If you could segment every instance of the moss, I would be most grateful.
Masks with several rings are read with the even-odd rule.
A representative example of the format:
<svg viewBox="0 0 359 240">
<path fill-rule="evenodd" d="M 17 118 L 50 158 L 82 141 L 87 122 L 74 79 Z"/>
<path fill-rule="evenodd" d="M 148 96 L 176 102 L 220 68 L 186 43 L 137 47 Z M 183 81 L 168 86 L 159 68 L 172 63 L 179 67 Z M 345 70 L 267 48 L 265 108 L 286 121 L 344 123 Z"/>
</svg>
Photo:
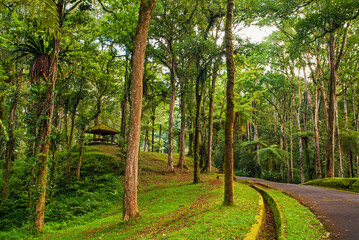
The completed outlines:
<svg viewBox="0 0 359 240">
<path fill-rule="evenodd" d="M 327 187 L 335 189 L 350 191 L 357 192 L 359 193 L 359 178 L 325 178 L 323 179 L 319 179 L 306 182 L 304 185 L 308 185 L 319 186 Z"/>
</svg>

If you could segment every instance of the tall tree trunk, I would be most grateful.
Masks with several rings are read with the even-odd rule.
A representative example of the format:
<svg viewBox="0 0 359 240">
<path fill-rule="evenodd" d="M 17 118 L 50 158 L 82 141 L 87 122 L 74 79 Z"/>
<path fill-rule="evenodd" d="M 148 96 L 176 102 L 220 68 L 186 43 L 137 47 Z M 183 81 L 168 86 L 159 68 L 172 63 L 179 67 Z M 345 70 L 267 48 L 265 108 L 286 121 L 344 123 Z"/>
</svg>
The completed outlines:
<svg viewBox="0 0 359 240">
<path fill-rule="evenodd" d="M 207 155 L 206 146 L 207 139 L 206 128 L 206 91 L 206 87 L 204 83 L 203 96 L 202 115 L 202 127 L 201 134 L 202 138 L 201 140 L 200 159 L 200 168 L 204 168 L 204 165 L 206 161 L 207 163 L 207 158 L 206 153 Z"/>
<path fill-rule="evenodd" d="M 294 84 L 295 83 L 292 83 L 293 103 L 294 109 L 295 107 L 297 126 L 298 132 L 302 133 L 300 118 L 301 99 L 300 79 L 298 76 L 298 85 L 299 85 L 298 89 L 299 103 L 297 104 L 295 99 Z M 304 183 L 305 181 L 304 171 L 303 152 L 303 140 L 301 136 L 299 138 L 299 151 L 300 165 L 301 183 Z"/>
<path fill-rule="evenodd" d="M 2 200 L 6 199 L 8 196 L 8 185 L 10 176 L 11 162 L 13 162 L 15 157 L 14 153 L 16 140 L 14 133 L 15 132 L 16 116 L 16 112 L 19 100 L 21 87 L 22 83 L 22 79 L 23 69 L 21 69 L 17 75 L 15 81 L 15 92 L 13 100 L 10 108 L 9 121 L 8 130 L 7 128 L 8 136 L 8 140 L 6 144 L 5 160 L 4 185 L 3 184 Z"/>
<path fill-rule="evenodd" d="M 348 166 L 349 176 L 350 178 L 354 177 L 353 154 L 352 148 L 353 147 L 349 146 L 347 148 L 347 156 Z M 344 90 L 343 93 L 343 100 L 345 119 L 345 127 L 346 131 L 349 131 L 349 124 L 348 113 L 347 104 L 346 91 Z M 345 86 L 343 86 L 343 90 L 344 88 L 345 89 Z M 338 120 L 338 115 L 337 118 Z"/>
<path fill-rule="evenodd" d="M 47 180 L 48 161 L 49 149 L 49 137 L 51 133 L 51 122 L 53 114 L 54 106 L 54 100 L 55 96 L 54 93 L 56 81 L 58 66 L 58 59 L 59 51 L 60 39 L 55 39 L 53 47 L 53 51 L 51 57 L 51 62 L 46 93 L 46 97 L 43 103 L 43 115 L 42 113 L 43 122 L 41 126 L 40 149 L 40 154 L 37 166 L 36 189 L 37 197 L 36 195 L 34 218 L 34 226 L 37 231 L 42 231 L 44 226 L 45 204 L 45 200 Z M 59 15 L 60 17 L 62 14 L 62 9 L 61 5 L 58 9 Z"/>
<path fill-rule="evenodd" d="M 327 138 L 326 147 L 326 177 L 335 177 L 334 170 L 335 165 L 334 162 L 335 138 L 335 124 L 336 104 L 337 100 L 336 94 L 337 74 L 339 67 L 341 61 L 344 54 L 344 50 L 346 45 L 348 29 L 349 29 L 349 24 L 344 33 L 340 49 L 337 56 L 335 56 L 335 51 L 336 53 L 335 47 L 336 43 L 335 42 L 334 32 L 329 32 L 329 39 L 328 43 L 329 47 L 329 82 L 328 86 L 329 94 L 328 122 Z"/>
<path fill-rule="evenodd" d="M 173 173 L 174 171 L 173 158 L 173 124 L 174 112 L 176 93 L 175 79 L 174 64 L 172 59 L 170 71 L 171 92 L 170 102 L 169 113 L 169 121 L 168 140 L 168 159 L 166 171 L 167 172 Z"/>
<path fill-rule="evenodd" d="M 212 158 L 212 152 L 213 132 L 213 114 L 214 98 L 216 83 L 220 63 L 220 59 L 218 57 L 215 62 L 212 77 L 212 84 L 209 96 L 209 108 L 208 127 L 208 145 L 207 160 L 206 164 L 205 169 L 207 172 L 211 172 Z"/>
<path fill-rule="evenodd" d="M 204 79 L 200 79 L 203 78 L 203 73 L 200 73 L 203 71 L 200 71 L 200 72 L 196 78 L 195 95 L 196 93 L 196 109 L 195 124 L 194 145 L 194 183 L 199 183 L 200 181 L 200 167 L 199 150 L 200 130 L 200 117 L 201 105 L 201 101 L 203 90 L 203 83 Z M 197 65 L 197 69 L 201 68 L 200 67 L 198 62 Z"/>
<path fill-rule="evenodd" d="M 340 136 L 340 130 L 339 126 L 338 111 L 337 104 L 336 102 L 335 112 L 336 116 L 336 120 L 337 136 L 337 143 L 338 161 L 338 173 L 339 177 L 343 178 L 344 176 L 343 163 L 342 148 Z"/>
<path fill-rule="evenodd" d="M 234 94 L 235 72 L 235 68 L 233 55 L 234 53 L 232 40 L 233 42 L 232 27 L 234 0 L 227 0 L 227 14 L 225 28 L 225 37 L 226 55 L 227 77 L 227 89 L 226 93 L 227 99 L 226 122 L 225 127 L 225 150 L 224 154 L 225 158 L 224 164 L 225 180 L 224 205 L 231 205 L 234 203 L 233 192 L 233 127 L 235 118 L 234 107 Z"/>
<path fill-rule="evenodd" d="M 131 125 L 130 125 L 127 150 L 125 173 L 123 208 L 123 219 L 128 220 L 137 216 L 139 212 L 137 201 L 137 186 L 139 145 L 140 141 L 141 125 L 142 96 L 143 92 L 143 82 L 142 84 L 144 60 L 149 26 L 150 23 L 151 15 L 155 6 L 156 0 L 141 0 L 138 23 L 134 43 L 132 82 L 131 101 L 131 114 L 130 119 Z"/>
<path fill-rule="evenodd" d="M 181 121 L 180 140 L 180 153 L 178 167 L 181 168 L 185 167 L 185 122 L 186 118 L 185 107 L 185 89 L 184 82 L 181 82 L 181 98 L 180 102 L 181 112 Z"/>
<path fill-rule="evenodd" d="M 337 73 L 335 69 L 335 58 L 334 47 L 335 43 L 334 37 L 334 33 L 330 33 L 329 42 L 328 41 L 329 47 L 329 68 L 330 72 L 328 89 L 329 91 L 329 97 L 328 120 L 327 138 L 326 147 L 326 177 L 335 177 L 334 170 L 334 166 L 335 168 L 334 162 L 335 128 L 335 115 L 336 91 Z"/>
</svg>

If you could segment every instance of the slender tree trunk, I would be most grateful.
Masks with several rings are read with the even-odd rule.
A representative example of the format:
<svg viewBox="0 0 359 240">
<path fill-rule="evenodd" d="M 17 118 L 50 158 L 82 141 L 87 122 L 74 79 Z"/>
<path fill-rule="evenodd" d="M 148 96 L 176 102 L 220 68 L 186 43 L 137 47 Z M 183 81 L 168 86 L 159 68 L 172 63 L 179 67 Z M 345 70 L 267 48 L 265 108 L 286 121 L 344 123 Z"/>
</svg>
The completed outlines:
<svg viewBox="0 0 359 240">
<path fill-rule="evenodd" d="M 152 127 L 151 131 L 152 129 L 151 138 L 151 152 L 154 152 L 155 144 L 155 109 L 154 107 L 153 114 L 151 117 L 152 123 Z"/>
<path fill-rule="evenodd" d="M 84 124 L 83 126 L 80 131 L 81 131 L 79 141 L 79 156 L 77 165 L 76 178 L 78 182 L 80 178 L 81 165 L 82 163 L 83 154 L 84 132 Z"/>
<path fill-rule="evenodd" d="M 289 114 L 290 131 L 290 149 L 291 147 L 290 156 L 290 160 L 291 176 L 291 181 L 293 184 L 294 180 L 294 174 L 293 157 L 293 139 L 292 128 L 292 124 L 291 115 Z"/>
<path fill-rule="evenodd" d="M 337 143 L 338 161 L 338 173 L 339 177 L 343 178 L 344 176 L 343 163 L 342 148 L 340 136 L 340 132 L 338 116 L 338 110 L 336 105 L 335 111 L 336 117 L 337 139 Z M 337 105 L 337 103 L 335 104 Z"/>
<path fill-rule="evenodd" d="M 168 140 L 168 159 L 166 171 L 167 172 L 173 173 L 174 171 L 173 158 L 173 121 L 174 115 L 175 99 L 176 95 L 175 80 L 175 74 L 173 68 L 170 69 L 171 87 L 171 95 L 170 102 L 169 117 L 169 121 Z"/>
<path fill-rule="evenodd" d="M 47 87 L 46 97 L 43 104 L 44 113 L 43 114 L 43 122 L 41 131 L 40 146 L 40 154 L 37 166 L 36 191 L 37 195 L 36 197 L 34 217 L 34 226 L 37 231 L 42 231 L 44 226 L 45 204 L 45 199 L 47 180 L 48 161 L 49 149 L 49 138 L 51 131 L 51 122 L 53 114 L 54 106 L 54 100 L 55 96 L 54 93 L 56 81 L 58 66 L 58 59 L 60 40 L 55 38 L 54 45 L 52 55 Z M 62 12 L 62 8 L 60 6 L 58 10 L 60 17 Z"/>
<path fill-rule="evenodd" d="M 208 147 L 207 160 L 205 169 L 207 172 L 211 172 L 212 158 L 212 152 L 213 132 L 213 114 L 214 98 L 216 83 L 216 79 L 217 79 L 220 62 L 220 60 L 218 57 L 216 63 L 215 61 L 212 77 L 212 87 L 210 91 L 209 98 L 209 108 L 208 127 Z"/>
<path fill-rule="evenodd" d="M 186 116 L 185 109 L 185 93 L 184 86 L 185 84 L 181 82 L 182 85 L 181 90 L 181 104 L 180 102 L 181 108 L 181 121 L 180 140 L 180 153 L 178 166 L 179 168 L 183 168 L 185 165 L 185 121 L 186 119 L 185 114 Z"/>
<path fill-rule="evenodd" d="M 71 171 L 71 167 L 72 153 L 72 148 L 74 137 L 75 127 L 76 113 L 77 107 L 79 103 L 79 101 L 78 99 L 73 108 L 73 111 L 71 117 L 71 127 L 69 139 L 68 148 L 68 157 L 66 173 L 69 177 Z"/>
<path fill-rule="evenodd" d="M 292 99 L 293 101 L 293 105 L 295 109 L 298 132 L 302 132 L 300 118 L 301 99 L 301 98 L 300 80 L 298 76 L 298 82 L 299 86 L 298 90 L 299 102 L 297 105 L 295 98 L 294 85 L 294 83 L 292 83 L 292 91 L 293 95 Z M 305 181 L 304 171 L 303 152 L 303 140 L 301 136 L 299 138 L 299 151 L 300 167 L 301 179 L 301 183 L 304 183 Z"/>
<path fill-rule="evenodd" d="M 225 160 L 224 164 L 225 180 L 224 205 L 231 205 L 234 203 L 233 192 L 233 127 L 235 118 L 234 107 L 234 94 L 235 72 L 235 68 L 233 55 L 234 53 L 232 40 L 233 42 L 232 27 L 234 0 L 227 0 L 227 14 L 225 28 L 225 37 L 226 55 L 227 77 L 227 93 L 226 91 L 227 101 L 226 119 L 225 130 L 225 154 L 224 152 Z"/>
<path fill-rule="evenodd" d="M 349 175 L 350 178 L 354 177 L 353 154 L 352 148 L 353 147 L 349 146 L 347 148 L 347 160 Z M 346 91 L 343 91 L 343 100 L 345 119 L 345 128 L 348 132 L 349 130 L 349 126 L 348 113 L 347 104 Z M 343 86 L 343 89 L 345 89 L 345 86 Z M 338 120 L 338 115 L 337 118 Z M 337 111 L 338 113 L 338 110 Z"/>
<path fill-rule="evenodd" d="M 65 135 L 64 133 L 65 140 L 65 144 L 64 149 L 67 148 L 68 148 L 69 141 L 68 136 L 68 116 L 69 108 L 68 110 L 69 106 L 69 100 L 68 98 L 65 102 L 64 113 L 64 129 Z"/>
<path fill-rule="evenodd" d="M 129 58 L 128 53 L 126 53 L 126 57 L 125 74 L 125 78 L 124 89 L 123 98 L 121 102 L 121 113 L 122 111 L 121 118 L 121 124 L 120 135 L 125 143 L 127 139 L 126 131 L 127 129 L 128 106 L 127 108 L 128 103 L 128 99 L 130 94 L 130 88 L 131 80 L 129 72 L 129 66 L 128 66 L 130 61 Z"/>
<path fill-rule="evenodd" d="M 202 115 L 202 125 L 201 136 L 202 136 L 201 143 L 202 141 L 200 152 L 200 168 L 204 168 L 205 162 L 207 162 L 207 158 L 206 153 L 207 155 L 206 146 L 207 139 L 206 128 L 206 89 L 205 85 L 204 83 L 203 96 Z"/>
<path fill-rule="evenodd" d="M 284 143 L 285 151 L 289 152 L 288 151 L 288 147 L 287 132 L 286 126 L 287 122 L 287 116 L 285 113 L 283 118 L 284 120 Z M 287 183 L 290 183 L 290 167 L 289 160 L 288 158 L 286 159 L 287 165 Z"/>
<path fill-rule="evenodd" d="M 14 162 L 15 157 L 14 153 L 16 140 L 14 134 L 15 130 L 16 118 L 16 112 L 18 104 L 20 93 L 22 83 L 22 79 L 23 69 L 21 69 L 17 75 L 15 84 L 16 90 L 15 88 L 15 93 L 10 109 L 9 119 L 9 123 L 7 131 L 8 133 L 8 140 L 6 144 L 5 161 L 4 183 L 3 188 L 2 196 L 2 200 L 6 199 L 8 196 L 8 186 L 10 175 L 11 166 L 11 162 Z"/>
<path fill-rule="evenodd" d="M 203 74 L 199 73 L 196 79 L 195 95 L 196 93 L 196 109 L 195 124 L 194 145 L 194 183 L 199 183 L 200 181 L 200 167 L 199 150 L 200 130 L 200 121 L 201 101 L 202 93 L 203 91 L 203 87 L 201 82 L 205 81 L 201 79 Z M 196 67 L 199 68 L 199 62 Z"/>
<path fill-rule="evenodd" d="M 162 126 L 160 123 L 159 137 L 158 152 L 162 153 Z"/>
<path fill-rule="evenodd" d="M 146 152 L 147 151 L 148 139 L 148 130 L 146 126 L 145 135 L 143 147 L 143 151 Z"/>
<path fill-rule="evenodd" d="M 193 156 L 193 143 L 194 139 L 193 126 L 193 118 L 192 109 L 193 108 L 189 107 L 189 115 L 190 119 L 188 128 L 189 130 L 189 150 L 187 155 L 189 156 Z"/>
<path fill-rule="evenodd" d="M 143 82 L 142 84 L 144 60 L 147 40 L 148 30 L 152 13 L 155 6 L 156 0 L 141 0 L 138 23 L 134 43 L 132 82 L 131 101 L 131 112 L 130 121 L 131 123 L 129 131 L 125 172 L 123 207 L 123 219 L 128 220 L 137 216 L 139 212 L 137 201 L 137 187 L 139 144 L 140 140 L 141 124 L 142 97 L 143 89 Z"/>
</svg>

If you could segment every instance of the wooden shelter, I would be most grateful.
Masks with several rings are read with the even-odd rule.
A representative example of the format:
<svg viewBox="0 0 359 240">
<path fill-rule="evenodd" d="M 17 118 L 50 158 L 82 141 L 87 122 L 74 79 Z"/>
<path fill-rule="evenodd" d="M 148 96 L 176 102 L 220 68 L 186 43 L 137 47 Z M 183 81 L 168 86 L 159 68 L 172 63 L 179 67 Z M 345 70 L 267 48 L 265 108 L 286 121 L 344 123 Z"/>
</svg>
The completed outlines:
<svg viewBox="0 0 359 240">
<path fill-rule="evenodd" d="M 109 127 L 102 123 L 93 127 L 87 131 L 85 132 L 92 134 L 93 134 L 93 138 L 90 138 L 89 140 L 89 144 L 116 144 L 114 140 L 114 136 L 117 134 L 120 134 L 120 132 L 113 128 Z"/>
</svg>

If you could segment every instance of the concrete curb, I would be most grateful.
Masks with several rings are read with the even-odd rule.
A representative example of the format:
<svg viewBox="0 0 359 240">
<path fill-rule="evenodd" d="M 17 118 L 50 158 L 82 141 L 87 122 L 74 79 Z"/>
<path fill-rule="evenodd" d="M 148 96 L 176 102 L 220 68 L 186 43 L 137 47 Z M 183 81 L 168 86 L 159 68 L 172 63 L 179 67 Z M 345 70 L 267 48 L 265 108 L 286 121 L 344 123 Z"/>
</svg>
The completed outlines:
<svg viewBox="0 0 359 240">
<path fill-rule="evenodd" d="M 259 209 L 255 217 L 255 223 L 251 226 L 250 230 L 246 235 L 244 239 L 245 240 L 254 240 L 261 239 L 261 238 L 263 231 L 265 220 L 265 212 L 264 201 L 262 195 L 259 193 L 260 198 L 258 202 Z"/>
<path fill-rule="evenodd" d="M 278 203 L 276 201 L 269 193 L 262 189 L 254 185 L 251 186 L 251 187 L 258 191 L 262 196 L 264 199 L 268 204 L 272 211 L 274 215 L 276 227 L 277 235 L 277 239 L 281 240 L 283 239 L 287 239 L 287 237 L 284 229 L 286 225 L 286 222 L 283 215 Z"/>
</svg>

